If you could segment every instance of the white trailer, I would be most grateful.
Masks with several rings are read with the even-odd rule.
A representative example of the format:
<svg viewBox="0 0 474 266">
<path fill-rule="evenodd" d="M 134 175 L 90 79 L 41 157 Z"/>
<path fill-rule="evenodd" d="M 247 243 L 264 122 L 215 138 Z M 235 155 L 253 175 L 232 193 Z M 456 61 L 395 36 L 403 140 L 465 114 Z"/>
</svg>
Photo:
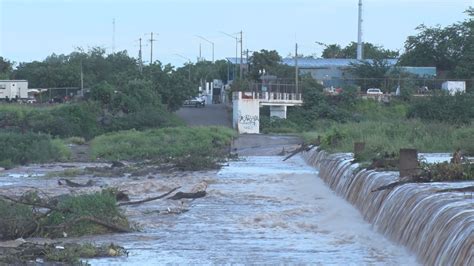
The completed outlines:
<svg viewBox="0 0 474 266">
<path fill-rule="evenodd" d="M 0 80 L 0 100 L 7 101 L 13 101 L 26 100 L 28 97 L 28 81 L 26 80 Z"/>
<path fill-rule="evenodd" d="M 465 93 L 466 89 L 466 85 L 465 81 L 447 81 L 442 83 L 442 90 L 447 92 L 451 95 L 455 95 L 457 93 Z"/>
</svg>

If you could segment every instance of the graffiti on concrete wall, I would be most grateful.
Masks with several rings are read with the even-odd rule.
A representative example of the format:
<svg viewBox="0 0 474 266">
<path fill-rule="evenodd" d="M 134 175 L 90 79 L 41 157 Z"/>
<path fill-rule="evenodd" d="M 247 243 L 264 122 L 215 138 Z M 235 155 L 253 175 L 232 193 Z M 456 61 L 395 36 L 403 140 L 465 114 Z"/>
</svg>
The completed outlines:
<svg viewBox="0 0 474 266">
<path fill-rule="evenodd" d="M 243 115 L 239 113 L 239 126 L 248 129 L 252 129 L 259 126 L 259 116 L 257 115 Z"/>
</svg>

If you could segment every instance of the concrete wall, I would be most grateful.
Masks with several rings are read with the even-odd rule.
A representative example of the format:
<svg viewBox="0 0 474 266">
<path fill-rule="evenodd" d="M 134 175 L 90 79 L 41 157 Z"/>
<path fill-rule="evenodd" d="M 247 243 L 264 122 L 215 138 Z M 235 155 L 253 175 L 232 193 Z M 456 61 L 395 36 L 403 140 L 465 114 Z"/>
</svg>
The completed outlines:
<svg viewBox="0 0 474 266">
<path fill-rule="evenodd" d="M 257 134 L 259 133 L 259 99 L 233 99 L 233 127 L 238 130 L 239 133 Z"/>
<path fill-rule="evenodd" d="M 279 106 L 270 106 L 270 117 L 276 117 L 284 119 L 288 118 L 287 117 L 287 106 L 283 105 Z"/>
</svg>

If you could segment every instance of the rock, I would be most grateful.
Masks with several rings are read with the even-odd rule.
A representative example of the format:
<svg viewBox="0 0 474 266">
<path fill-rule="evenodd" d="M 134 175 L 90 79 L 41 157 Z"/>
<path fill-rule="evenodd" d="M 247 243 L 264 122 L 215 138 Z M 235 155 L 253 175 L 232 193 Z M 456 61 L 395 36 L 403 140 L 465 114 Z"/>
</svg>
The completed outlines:
<svg viewBox="0 0 474 266">
<path fill-rule="evenodd" d="M 111 168 L 115 168 L 124 167 L 125 165 L 125 164 L 119 161 L 113 161 L 111 167 Z"/>
</svg>

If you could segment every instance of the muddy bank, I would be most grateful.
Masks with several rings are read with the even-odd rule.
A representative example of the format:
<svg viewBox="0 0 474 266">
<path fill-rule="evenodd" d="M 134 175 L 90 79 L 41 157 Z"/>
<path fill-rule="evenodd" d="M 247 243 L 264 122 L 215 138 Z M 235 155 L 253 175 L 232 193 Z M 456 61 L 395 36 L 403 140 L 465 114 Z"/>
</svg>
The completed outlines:
<svg viewBox="0 0 474 266">
<path fill-rule="evenodd" d="M 406 246 L 416 254 L 425 265 L 472 265 L 474 261 L 474 256 L 472 247 L 474 243 L 474 202 L 471 194 L 459 192 L 438 193 L 437 191 L 449 188 L 458 188 L 473 185 L 473 181 L 461 182 L 413 184 L 406 184 L 388 191 L 370 192 L 376 188 L 398 180 L 398 172 L 378 172 L 364 170 L 357 172 L 358 164 L 351 164 L 352 156 L 348 154 L 338 154 L 330 155 L 323 151 L 318 151 L 314 149 L 302 155 L 307 162 L 319 169 L 321 178 L 339 195 L 343 197 L 359 209 L 366 220 L 372 224 L 377 230 L 396 242 Z M 427 159 L 437 161 L 444 160 L 443 156 L 433 156 L 426 154 Z"/>
</svg>

